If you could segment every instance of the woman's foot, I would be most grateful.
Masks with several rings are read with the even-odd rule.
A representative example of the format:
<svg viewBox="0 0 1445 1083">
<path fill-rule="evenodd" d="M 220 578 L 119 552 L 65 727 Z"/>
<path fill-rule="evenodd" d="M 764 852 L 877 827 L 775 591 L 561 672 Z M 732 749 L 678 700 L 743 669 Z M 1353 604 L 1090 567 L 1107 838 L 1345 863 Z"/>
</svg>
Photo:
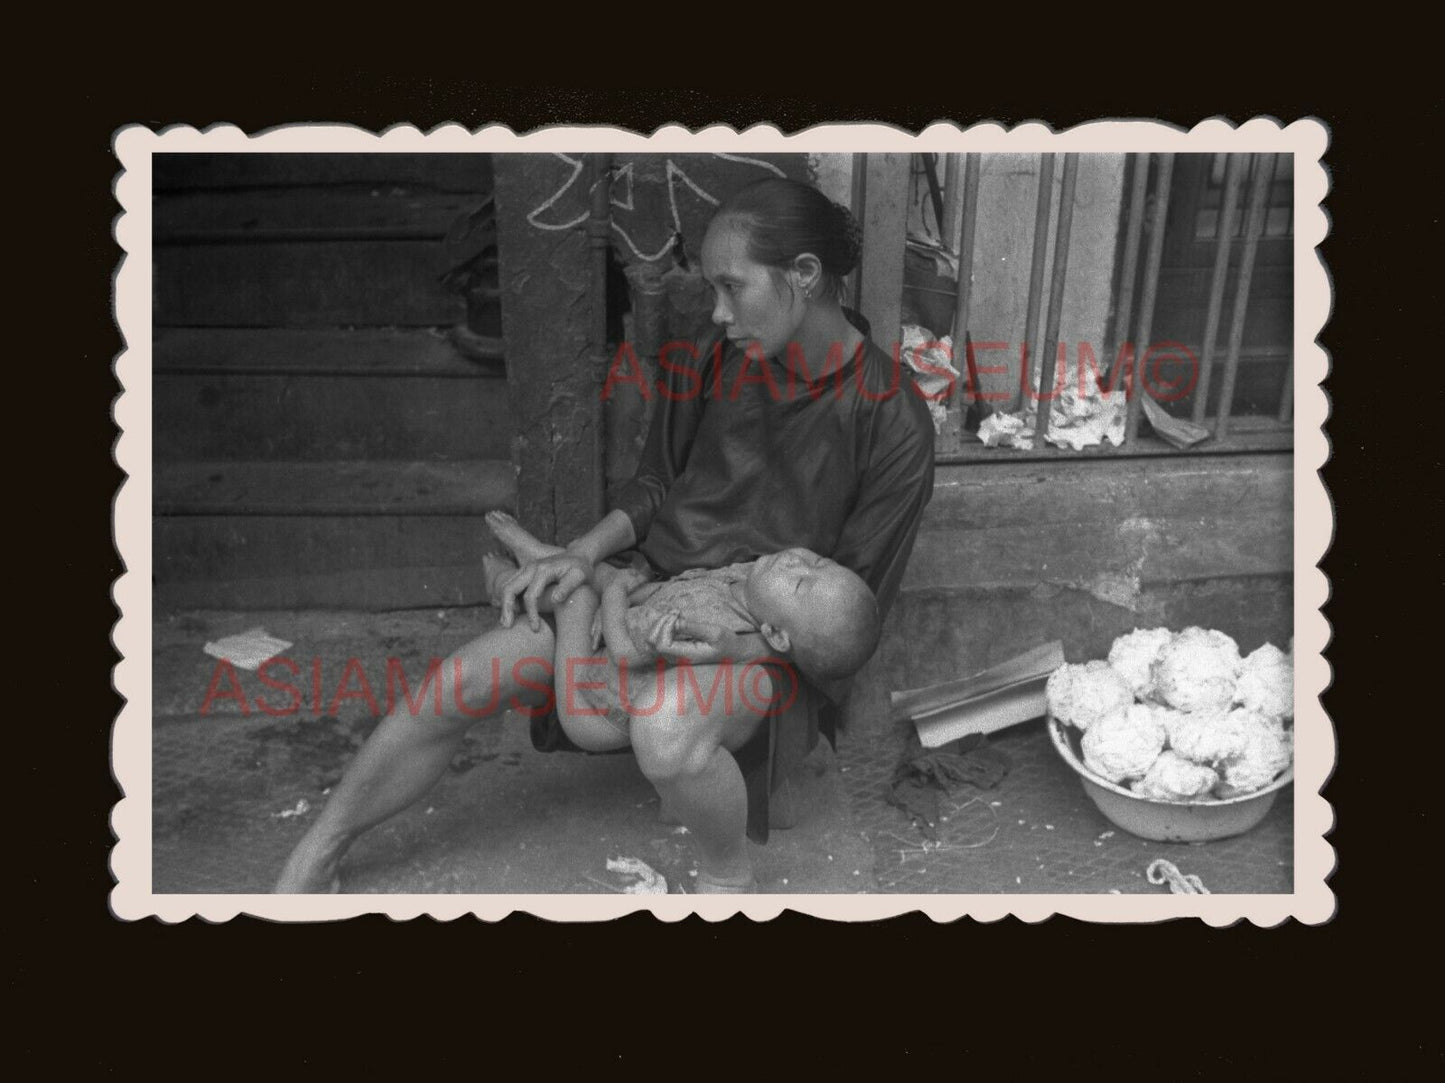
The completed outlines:
<svg viewBox="0 0 1445 1083">
<path fill-rule="evenodd" d="M 535 561 L 563 552 L 563 547 L 546 544 L 526 530 L 510 515 L 501 511 L 490 511 L 484 517 L 493 535 L 521 562 Z"/>
</svg>

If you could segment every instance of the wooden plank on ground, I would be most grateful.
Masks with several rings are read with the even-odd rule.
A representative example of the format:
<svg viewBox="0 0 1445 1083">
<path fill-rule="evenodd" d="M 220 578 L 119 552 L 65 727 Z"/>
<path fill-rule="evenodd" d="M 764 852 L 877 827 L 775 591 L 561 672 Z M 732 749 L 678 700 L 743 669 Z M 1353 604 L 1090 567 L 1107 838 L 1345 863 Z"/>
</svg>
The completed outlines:
<svg viewBox="0 0 1445 1083">
<path fill-rule="evenodd" d="M 464 320 L 464 298 L 443 288 L 439 279 L 447 264 L 441 243 L 434 241 L 356 241 L 178 245 L 162 245 L 154 250 L 154 321 L 157 326 L 293 327 L 406 326 L 452 325 Z"/>
<path fill-rule="evenodd" d="M 393 186 L 425 190 L 489 193 L 492 188 L 492 155 L 485 153 L 168 153 L 155 155 L 152 164 L 154 190 L 315 185 L 356 185 Z"/>
<path fill-rule="evenodd" d="M 367 239 L 442 239 L 458 218 L 476 209 L 487 196 L 460 193 L 419 193 L 385 189 L 355 191 L 324 189 L 279 189 L 159 193 L 154 202 L 153 234 L 156 244 L 227 240 Z"/>
<path fill-rule="evenodd" d="M 346 330 L 326 329 L 157 328 L 153 341 L 153 365 L 155 373 L 306 374 L 312 375 L 401 376 L 495 380 L 505 378 L 501 338 L 481 339 L 481 346 L 490 359 L 482 362 L 463 355 L 453 344 L 450 332 L 433 329 L 362 328 Z M 495 392 L 505 397 L 504 385 Z"/>
<path fill-rule="evenodd" d="M 863 252 L 860 276 L 860 301 L 862 313 L 870 322 L 873 341 L 890 354 L 899 340 L 902 291 L 904 278 L 905 242 L 911 155 L 906 153 L 869 153 L 866 157 L 865 205 L 863 211 Z"/>
<path fill-rule="evenodd" d="M 477 516 L 494 509 L 511 509 L 515 502 L 514 469 L 507 459 L 455 462 L 198 462 L 158 464 L 154 471 L 154 515 L 270 515 L 361 516 L 415 514 L 442 516 Z"/>
</svg>

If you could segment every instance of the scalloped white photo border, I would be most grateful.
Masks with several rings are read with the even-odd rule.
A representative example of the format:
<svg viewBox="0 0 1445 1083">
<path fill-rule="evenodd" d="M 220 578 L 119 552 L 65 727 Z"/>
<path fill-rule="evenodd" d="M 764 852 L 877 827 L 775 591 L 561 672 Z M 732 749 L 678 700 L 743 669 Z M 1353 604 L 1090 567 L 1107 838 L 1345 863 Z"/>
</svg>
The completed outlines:
<svg viewBox="0 0 1445 1083">
<path fill-rule="evenodd" d="M 648 135 L 610 127 L 552 127 L 521 135 L 499 124 L 473 131 L 455 124 L 424 131 L 403 124 L 375 133 L 351 126 L 295 124 L 250 135 L 233 126 L 123 127 L 113 139 L 120 170 L 113 190 L 122 209 L 114 228 L 123 255 L 114 281 L 114 312 L 125 343 L 114 364 L 123 391 L 115 402 L 116 460 L 127 475 L 114 504 L 114 535 L 126 569 L 112 592 L 121 615 L 112 637 L 122 659 L 114 669 L 114 684 L 126 701 L 112 732 L 112 767 L 123 796 L 112 809 L 111 910 L 117 918 L 224 921 L 241 914 L 281 920 L 329 920 L 379 912 L 394 919 L 478 917 L 492 921 L 520 911 L 552 920 L 599 922 L 643 909 L 670 923 L 694 913 L 711 922 L 737 914 L 763 921 L 789 910 L 835 920 L 873 920 L 920 910 L 939 922 L 966 916 L 989 923 L 1011 915 L 1033 923 L 1057 914 L 1100 922 L 1147 922 L 1194 916 L 1218 927 L 1244 920 L 1268 927 L 1292 918 L 1315 925 L 1333 917 L 1336 900 L 1327 883 L 1336 859 L 1326 836 L 1333 827 L 1333 809 L 1321 794 L 1335 764 L 1336 736 L 1318 698 L 1331 681 L 1323 653 L 1331 632 L 1321 611 L 1330 591 L 1320 565 L 1333 537 L 1333 508 L 1319 473 L 1330 453 L 1323 429 L 1330 405 L 1321 386 L 1330 359 L 1317 340 L 1331 309 L 1331 283 L 1317 247 L 1327 235 L 1327 127 L 1318 119 L 1253 118 L 1239 125 L 1213 118 L 1186 130 L 1151 120 L 1101 120 L 1055 132 L 1040 122 L 1018 125 L 933 123 L 918 135 L 884 124 L 825 124 L 787 136 L 774 126 L 710 127 L 695 133 L 674 124 Z M 703 896 L 555 895 L 365 895 L 153 894 L 152 889 L 152 202 L 152 155 L 176 152 L 584 152 L 597 150 L 640 153 L 975 152 L 1007 153 L 1280 152 L 1294 154 L 1294 599 L 1297 731 L 1294 794 L 1294 890 L 1291 894 L 1245 895 L 904 894 Z"/>
</svg>

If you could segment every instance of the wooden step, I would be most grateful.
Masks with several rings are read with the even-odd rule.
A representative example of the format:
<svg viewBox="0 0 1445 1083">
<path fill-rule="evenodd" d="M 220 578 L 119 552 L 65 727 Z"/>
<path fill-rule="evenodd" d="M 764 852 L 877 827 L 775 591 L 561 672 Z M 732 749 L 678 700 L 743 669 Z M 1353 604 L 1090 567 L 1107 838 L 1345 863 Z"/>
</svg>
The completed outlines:
<svg viewBox="0 0 1445 1083">
<path fill-rule="evenodd" d="M 156 244 L 209 243 L 224 241 L 346 240 L 442 240 L 458 219 L 479 209 L 488 196 L 459 193 L 418 193 L 392 187 L 371 190 L 301 189 L 248 189 L 229 192 L 204 191 L 159 195 L 154 204 L 153 234 Z"/>
<path fill-rule="evenodd" d="M 482 604 L 486 601 L 481 562 L 491 538 L 480 516 L 227 516 L 158 516 L 154 521 L 154 594 L 158 605 L 187 607 L 280 608 L 302 607 L 380 609 Z"/>
<path fill-rule="evenodd" d="M 159 465 L 154 473 L 154 575 L 157 600 L 163 605 L 240 607 L 297 606 L 376 608 L 478 604 L 486 600 L 480 562 L 492 541 L 481 515 L 494 508 L 515 508 L 515 479 L 511 464 L 502 460 L 442 463 L 317 463 L 223 462 Z"/>
<path fill-rule="evenodd" d="M 158 333 L 155 350 L 154 413 L 154 455 L 157 462 L 226 460 L 303 461 L 375 460 L 440 461 L 509 458 L 512 424 L 504 367 L 498 363 L 480 364 L 463 358 L 444 338 L 429 332 L 204 331 L 168 329 Z"/>
<path fill-rule="evenodd" d="M 500 460 L 452 462 L 247 462 L 225 461 L 158 464 L 154 470 L 153 513 L 158 516 L 476 516 L 497 508 L 512 508 L 515 503 L 515 471 L 510 462 Z"/>
<path fill-rule="evenodd" d="M 261 154 L 211 153 L 155 154 L 152 164 L 153 186 L 157 192 L 221 189 L 340 185 L 395 186 L 415 190 L 490 194 L 493 188 L 492 156 L 487 153 L 354 153 L 330 152 Z"/>
<path fill-rule="evenodd" d="M 439 240 L 314 241 L 228 242 L 156 246 L 153 253 L 153 315 L 157 326 L 253 327 L 450 326 L 466 318 L 465 299 L 442 286 L 441 277 L 448 268 L 447 254 Z M 496 327 L 473 327 L 481 333 L 500 333 L 499 319 Z"/>
<path fill-rule="evenodd" d="M 364 328 L 346 330 L 328 329 L 162 328 L 156 329 L 153 347 L 153 371 L 166 374 L 215 373 L 275 375 L 296 374 L 342 376 L 407 376 L 474 379 L 502 379 L 505 375 L 501 337 L 469 338 L 465 355 L 451 333 L 430 329 Z"/>
</svg>

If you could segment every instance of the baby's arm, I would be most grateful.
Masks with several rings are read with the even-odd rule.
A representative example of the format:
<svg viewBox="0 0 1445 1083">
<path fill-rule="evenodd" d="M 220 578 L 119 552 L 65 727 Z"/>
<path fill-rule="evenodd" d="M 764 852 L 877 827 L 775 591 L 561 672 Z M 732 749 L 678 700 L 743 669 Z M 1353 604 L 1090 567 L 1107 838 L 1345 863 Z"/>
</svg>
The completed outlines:
<svg viewBox="0 0 1445 1083">
<path fill-rule="evenodd" d="M 634 641 L 627 627 L 626 616 L 630 603 L 629 594 L 631 588 L 645 581 L 645 577 L 630 569 L 609 569 L 615 573 L 609 576 L 602 592 L 600 614 L 601 630 L 610 658 L 615 665 L 629 665 L 646 664 L 656 656 Z"/>
</svg>

